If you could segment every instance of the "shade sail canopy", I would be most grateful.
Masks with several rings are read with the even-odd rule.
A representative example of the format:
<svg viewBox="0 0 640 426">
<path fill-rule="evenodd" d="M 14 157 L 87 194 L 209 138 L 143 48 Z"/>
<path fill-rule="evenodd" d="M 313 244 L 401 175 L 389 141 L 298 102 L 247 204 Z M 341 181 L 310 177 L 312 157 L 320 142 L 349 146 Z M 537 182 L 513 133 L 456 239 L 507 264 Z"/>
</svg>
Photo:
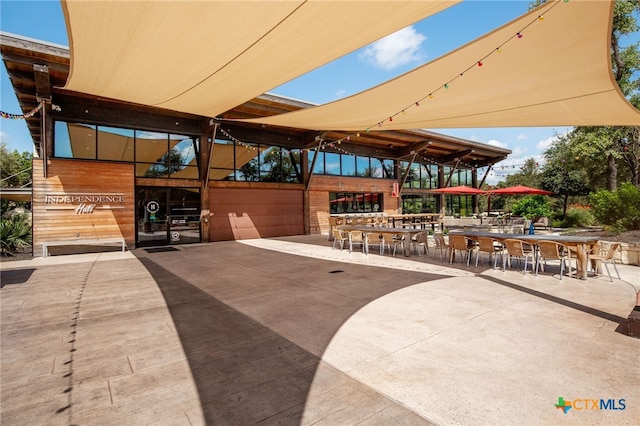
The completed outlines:
<svg viewBox="0 0 640 426">
<path fill-rule="evenodd" d="M 300 111 L 250 121 L 274 125 L 320 130 L 327 129 L 351 131 L 432 128 L 603 125 L 640 125 L 640 113 L 622 95 L 612 75 L 610 53 L 610 40 L 613 9 L 613 1 L 572 0 L 567 2 L 561 0 L 548 2 L 506 25 L 440 58 L 388 82 L 345 99 Z"/>
<path fill-rule="evenodd" d="M 430 191 L 434 193 L 439 193 L 453 195 L 483 195 L 488 193 L 483 190 L 463 185 L 459 186 L 440 188 Z"/>
<path fill-rule="evenodd" d="M 331 1 L 313 0 L 265 1 L 129 1 L 123 2 L 62 0 L 71 50 L 71 69 L 66 88 L 75 91 L 209 117 L 213 117 L 313 69 L 454 4 L 460 0 L 426 1 Z"/>
<path fill-rule="evenodd" d="M 512 187 L 500 188 L 495 190 L 487 191 L 491 195 L 550 195 L 554 193 L 552 192 L 536 188 L 527 187 L 527 186 L 518 185 Z"/>
</svg>

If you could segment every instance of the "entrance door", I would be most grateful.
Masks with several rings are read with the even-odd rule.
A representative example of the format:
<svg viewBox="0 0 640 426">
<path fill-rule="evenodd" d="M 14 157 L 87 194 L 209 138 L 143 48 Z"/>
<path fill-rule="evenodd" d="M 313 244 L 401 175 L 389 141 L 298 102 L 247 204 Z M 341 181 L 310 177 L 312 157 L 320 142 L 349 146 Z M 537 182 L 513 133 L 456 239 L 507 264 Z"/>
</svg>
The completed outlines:
<svg viewBox="0 0 640 426">
<path fill-rule="evenodd" d="M 137 187 L 136 192 L 137 218 L 137 243 L 138 247 L 200 242 L 200 200 L 199 189 L 144 187 Z"/>
</svg>

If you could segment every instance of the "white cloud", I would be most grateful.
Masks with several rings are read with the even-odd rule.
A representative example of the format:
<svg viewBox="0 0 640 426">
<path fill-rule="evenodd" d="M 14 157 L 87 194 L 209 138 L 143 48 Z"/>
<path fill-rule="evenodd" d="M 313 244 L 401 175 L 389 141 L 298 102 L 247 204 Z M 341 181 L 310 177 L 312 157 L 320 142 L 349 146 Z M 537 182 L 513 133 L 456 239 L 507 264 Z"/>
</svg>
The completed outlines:
<svg viewBox="0 0 640 426">
<path fill-rule="evenodd" d="M 492 139 L 487 142 L 488 146 L 489 145 L 501 148 L 507 148 L 507 144 L 497 140 L 493 139 Z"/>
<path fill-rule="evenodd" d="M 411 25 L 379 40 L 366 47 L 363 52 L 359 55 L 359 59 L 363 60 L 373 65 L 374 67 L 389 70 L 406 64 L 412 62 L 422 60 L 424 56 L 420 49 L 422 42 L 426 40 L 426 36 L 417 32 Z"/>
<path fill-rule="evenodd" d="M 343 89 L 338 91 L 337 91 L 335 95 L 336 98 L 339 99 L 343 98 L 347 93 L 347 91 Z"/>
<path fill-rule="evenodd" d="M 539 141 L 536 147 L 538 149 L 542 151 L 544 151 L 548 149 L 552 144 L 558 140 L 558 136 L 553 136 L 540 141 Z"/>
<path fill-rule="evenodd" d="M 523 148 L 520 146 L 518 146 L 513 149 L 512 150 L 512 154 L 510 154 L 514 157 L 520 157 L 529 150 L 525 149 L 527 148 Z"/>
<path fill-rule="evenodd" d="M 516 138 L 518 140 L 526 140 L 527 138 L 526 134 L 522 133 L 520 134 L 518 134 Z"/>
</svg>

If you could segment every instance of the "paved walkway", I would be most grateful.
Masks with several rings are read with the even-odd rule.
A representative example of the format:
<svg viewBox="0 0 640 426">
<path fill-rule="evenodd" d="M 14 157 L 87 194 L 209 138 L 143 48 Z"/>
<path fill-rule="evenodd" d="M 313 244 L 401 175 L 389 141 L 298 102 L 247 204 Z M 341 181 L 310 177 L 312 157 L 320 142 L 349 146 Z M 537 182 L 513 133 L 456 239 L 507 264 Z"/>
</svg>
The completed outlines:
<svg viewBox="0 0 640 426">
<path fill-rule="evenodd" d="M 640 417 L 640 340 L 621 334 L 618 326 L 635 306 L 634 287 L 640 285 L 640 267 L 622 266 L 623 279 L 610 282 L 606 276 L 581 281 L 547 273 L 537 276 L 522 273 L 441 263 L 438 256 L 393 257 L 334 250 L 322 235 L 181 246 L 170 251 L 136 250 L 132 252 L 61 256 L 2 264 L 0 422 L 4 425 L 210 424 L 445 425 L 637 424 Z M 613 400 L 616 409 L 593 410 L 585 400 L 604 399 L 609 409 Z M 554 406 L 560 397 L 576 405 L 565 414 Z"/>
</svg>

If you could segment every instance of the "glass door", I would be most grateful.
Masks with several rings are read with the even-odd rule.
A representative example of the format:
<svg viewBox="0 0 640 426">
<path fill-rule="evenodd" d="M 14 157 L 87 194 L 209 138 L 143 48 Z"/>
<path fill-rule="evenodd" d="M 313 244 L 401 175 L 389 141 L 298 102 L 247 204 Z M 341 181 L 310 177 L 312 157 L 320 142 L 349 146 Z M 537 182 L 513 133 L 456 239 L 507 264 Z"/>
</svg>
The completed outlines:
<svg viewBox="0 0 640 426">
<path fill-rule="evenodd" d="M 169 229 L 169 234 L 170 244 L 178 244 L 197 243 L 201 241 L 200 222 L 200 194 L 199 189 L 177 188 L 171 188 L 169 191 L 169 204 L 170 208 Z"/>
<path fill-rule="evenodd" d="M 196 243 L 201 242 L 200 213 L 200 189 L 179 188 L 137 187 L 136 191 L 137 213 L 137 247 L 177 244 Z"/>
<path fill-rule="evenodd" d="M 165 245 L 169 244 L 169 230 L 167 212 L 168 212 L 167 203 L 167 188 L 136 188 L 137 232 L 137 242 L 136 246 L 140 247 L 158 245 Z"/>
</svg>

